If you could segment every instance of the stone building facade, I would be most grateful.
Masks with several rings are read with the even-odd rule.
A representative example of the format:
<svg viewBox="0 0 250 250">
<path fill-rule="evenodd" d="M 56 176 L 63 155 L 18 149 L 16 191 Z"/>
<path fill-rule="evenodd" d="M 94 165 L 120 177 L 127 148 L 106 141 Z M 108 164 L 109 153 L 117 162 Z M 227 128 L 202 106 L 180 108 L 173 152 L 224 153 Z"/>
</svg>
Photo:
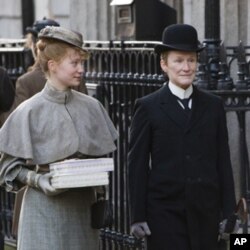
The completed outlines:
<svg viewBox="0 0 250 250">
<path fill-rule="evenodd" d="M 34 19 L 40 19 L 44 17 L 54 18 L 63 26 L 71 28 L 82 32 L 87 40 L 116 40 L 115 29 L 115 6 L 110 6 L 111 0 L 49 0 L 26 0 L 26 4 L 30 1 L 34 6 L 33 11 Z M 226 45 L 236 45 L 240 40 L 245 44 L 250 44 L 250 17 L 250 2 L 247 0 L 220 0 L 220 20 L 221 40 L 225 41 Z M 0 38 L 21 38 L 23 35 L 22 20 L 22 16 L 31 15 L 30 10 L 22 11 L 22 5 L 25 0 L 0 0 L 0 33 Z M 192 24 L 197 28 L 201 42 L 204 40 L 205 20 L 205 0 L 158 0 L 167 4 L 176 10 L 177 14 L 177 22 Z M 140 1 L 135 0 L 131 2 Z"/>
</svg>

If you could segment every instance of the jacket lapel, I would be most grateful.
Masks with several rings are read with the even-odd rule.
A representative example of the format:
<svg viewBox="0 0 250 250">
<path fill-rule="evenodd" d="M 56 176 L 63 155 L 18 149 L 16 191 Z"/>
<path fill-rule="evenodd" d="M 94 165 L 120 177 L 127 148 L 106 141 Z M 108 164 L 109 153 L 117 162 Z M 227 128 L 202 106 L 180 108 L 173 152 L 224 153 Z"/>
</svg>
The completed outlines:
<svg viewBox="0 0 250 250">
<path fill-rule="evenodd" d="M 192 107 L 191 116 L 188 124 L 186 128 L 186 132 L 192 128 L 192 127 L 196 125 L 196 123 L 200 121 L 202 116 L 206 109 L 207 103 L 202 97 L 199 90 L 194 86 L 194 88 L 192 98 Z"/>
<path fill-rule="evenodd" d="M 160 107 L 163 112 L 180 127 L 183 128 L 185 128 L 186 124 L 186 118 L 184 113 L 183 115 L 183 111 L 180 105 L 178 104 L 176 99 L 171 92 L 167 84 L 163 86 L 160 92 Z"/>
<path fill-rule="evenodd" d="M 200 119 L 206 109 L 206 107 L 207 103 L 203 100 L 199 90 L 194 86 L 194 90 L 192 98 L 192 107 L 190 119 L 189 119 L 187 123 L 187 119 L 183 113 L 183 109 L 182 108 L 177 102 L 175 98 L 171 92 L 167 84 L 165 85 L 164 85 L 160 91 L 160 107 L 163 112 L 180 127 L 184 129 L 185 129 L 186 132 L 190 130 Z"/>
</svg>

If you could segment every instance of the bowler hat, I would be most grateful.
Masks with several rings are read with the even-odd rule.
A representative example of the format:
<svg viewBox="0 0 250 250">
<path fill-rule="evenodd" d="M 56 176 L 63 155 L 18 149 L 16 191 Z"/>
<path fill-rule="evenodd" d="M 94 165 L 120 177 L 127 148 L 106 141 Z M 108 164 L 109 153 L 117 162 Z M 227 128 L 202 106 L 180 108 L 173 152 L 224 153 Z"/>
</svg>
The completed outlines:
<svg viewBox="0 0 250 250">
<path fill-rule="evenodd" d="M 169 26 L 168 26 L 164 29 L 162 37 L 162 44 L 156 45 L 155 48 L 155 52 L 157 53 L 161 53 L 165 51 L 171 50 L 186 51 L 195 52 L 199 52 L 205 48 L 205 47 L 201 45 L 198 39 L 197 32 L 195 28 L 193 26 L 185 24 L 174 24 Z"/>
<path fill-rule="evenodd" d="M 77 32 L 61 27 L 49 26 L 48 26 L 43 29 L 42 29 L 38 35 L 38 38 L 48 38 L 58 40 L 69 44 L 79 48 L 84 51 L 86 52 L 88 51 L 83 48 L 83 38 L 81 34 Z"/>
<path fill-rule="evenodd" d="M 60 24 L 54 20 L 52 19 L 48 19 L 45 17 L 41 20 L 39 20 L 35 21 L 31 27 L 27 27 L 26 29 L 26 33 L 31 33 L 36 37 L 37 37 L 39 32 L 44 28 L 47 26 L 60 26 Z"/>
</svg>

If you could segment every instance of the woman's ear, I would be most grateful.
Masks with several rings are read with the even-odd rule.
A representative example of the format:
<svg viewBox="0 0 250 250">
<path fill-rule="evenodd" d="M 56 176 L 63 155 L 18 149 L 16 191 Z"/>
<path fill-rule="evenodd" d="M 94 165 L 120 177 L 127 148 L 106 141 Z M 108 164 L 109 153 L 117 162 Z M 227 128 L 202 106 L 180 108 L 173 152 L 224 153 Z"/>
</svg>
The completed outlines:
<svg viewBox="0 0 250 250">
<path fill-rule="evenodd" d="M 164 59 L 160 59 L 160 65 L 163 72 L 167 73 L 167 67 L 166 63 Z"/>
<path fill-rule="evenodd" d="M 56 62 L 53 60 L 49 60 L 48 63 L 48 70 L 52 72 L 54 72 L 56 68 Z"/>
</svg>

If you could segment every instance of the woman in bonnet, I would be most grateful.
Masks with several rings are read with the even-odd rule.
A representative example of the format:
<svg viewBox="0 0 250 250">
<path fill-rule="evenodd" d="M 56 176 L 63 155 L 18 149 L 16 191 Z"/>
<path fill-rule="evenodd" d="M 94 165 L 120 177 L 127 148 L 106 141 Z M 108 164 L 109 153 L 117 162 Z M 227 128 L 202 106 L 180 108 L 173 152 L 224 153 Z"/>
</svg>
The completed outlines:
<svg viewBox="0 0 250 250">
<path fill-rule="evenodd" d="M 47 250 L 51 249 L 56 250 L 94 250 L 98 249 L 98 230 L 90 228 L 90 207 L 95 199 L 94 188 L 55 189 L 51 184 L 51 174 L 49 170 L 49 164 L 54 162 L 72 158 L 95 158 L 108 154 L 116 149 L 114 142 L 117 138 L 117 132 L 101 103 L 95 99 L 91 97 L 70 89 L 80 84 L 83 72 L 83 61 L 88 58 L 88 52 L 82 47 L 83 41 L 81 34 L 61 27 L 45 27 L 39 34 L 38 49 L 38 60 L 47 78 L 47 82 L 43 90 L 20 105 L 9 117 L 0 131 L 0 149 L 1 153 L 0 172 L 0 183 L 8 192 L 16 192 L 25 185 L 27 186 L 22 205 L 18 230 L 18 250 Z"/>
</svg>

